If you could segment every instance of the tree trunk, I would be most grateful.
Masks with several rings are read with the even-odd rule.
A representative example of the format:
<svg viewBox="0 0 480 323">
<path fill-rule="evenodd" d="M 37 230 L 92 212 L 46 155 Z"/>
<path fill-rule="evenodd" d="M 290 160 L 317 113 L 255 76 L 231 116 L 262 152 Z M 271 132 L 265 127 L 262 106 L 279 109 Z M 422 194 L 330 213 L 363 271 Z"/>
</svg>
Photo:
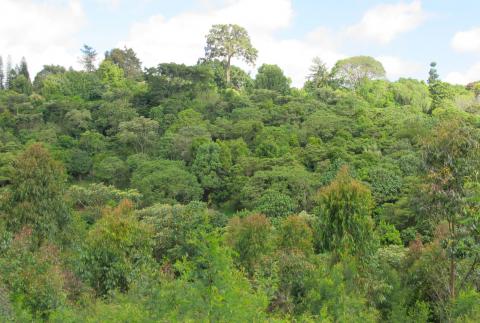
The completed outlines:
<svg viewBox="0 0 480 323">
<path fill-rule="evenodd" d="M 455 276 L 456 266 L 455 259 L 454 250 L 451 251 L 450 259 L 449 288 L 450 294 L 450 298 L 451 300 L 455 299 Z M 455 241 L 455 222 L 453 219 L 449 225 L 451 225 L 450 226 L 452 241 Z"/>
<path fill-rule="evenodd" d="M 452 257 L 450 261 L 450 275 L 449 282 L 450 298 L 452 301 L 455 297 L 455 261 L 453 257 Z"/>
</svg>

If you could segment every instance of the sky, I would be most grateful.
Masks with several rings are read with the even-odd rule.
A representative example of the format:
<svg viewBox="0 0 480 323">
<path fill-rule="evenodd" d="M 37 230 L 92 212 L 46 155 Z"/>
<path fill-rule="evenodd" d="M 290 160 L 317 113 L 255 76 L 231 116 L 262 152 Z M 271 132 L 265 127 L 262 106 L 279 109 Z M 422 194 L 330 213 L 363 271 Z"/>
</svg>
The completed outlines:
<svg viewBox="0 0 480 323">
<path fill-rule="evenodd" d="M 212 24 L 235 23 L 246 28 L 259 54 L 256 66 L 249 66 L 239 61 L 233 61 L 253 75 L 262 63 L 278 64 L 296 87 L 302 86 L 314 57 L 320 57 L 330 68 L 339 59 L 359 55 L 369 55 L 381 61 L 390 80 L 394 81 L 400 77 L 427 78 L 430 61 L 436 61 L 441 79 L 452 83 L 465 84 L 480 79 L 480 1 L 476 0 L 267 0 L 19 0 L 0 0 L 0 53 L 5 62 L 9 55 L 14 64 L 19 62 L 22 56 L 26 57 L 32 75 L 38 72 L 44 64 L 54 64 L 79 68 L 78 59 L 83 43 L 94 47 L 101 58 L 107 49 L 126 46 L 133 48 L 146 68 L 167 62 L 194 64 L 204 55 L 205 37 Z"/>
</svg>

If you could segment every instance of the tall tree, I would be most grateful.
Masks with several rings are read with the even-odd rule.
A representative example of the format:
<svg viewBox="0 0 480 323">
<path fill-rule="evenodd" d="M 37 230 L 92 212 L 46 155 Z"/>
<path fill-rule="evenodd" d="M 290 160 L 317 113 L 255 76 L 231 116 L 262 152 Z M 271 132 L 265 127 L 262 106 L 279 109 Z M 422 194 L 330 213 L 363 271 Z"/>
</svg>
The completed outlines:
<svg viewBox="0 0 480 323">
<path fill-rule="evenodd" d="M 451 87 L 446 83 L 441 81 L 438 73 L 436 67 L 437 63 L 433 62 L 430 64 L 429 77 L 427 81 L 429 86 L 429 90 L 432 101 L 430 107 L 427 111 L 428 114 L 430 114 L 436 109 L 453 97 L 453 93 Z"/>
<path fill-rule="evenodd" d="M 429 77 L 427 82 L 429 83 L 427 84 L 432 84 L 438 81 L 439 81 L 439 75 L 436 68 L 437 64 L 436 62 L 431 62 L 430 64 Z"/>
<path fill-rule="evenodd" d="M 6 71 L 5 84 L 5 88 L 8 89 L 9 89 L 12 81 L 15 76 L 16 72 L 15 71 L 12 67 L 12 62 L 10 54 L 7 58 Z"/>
<path fill-rule="evenodd" d="M 89 72 L 93 72 L 95 69 L 95 62 L 97 58 L 97 53 L 92 47 L 85 44 L 81 50 L 82 55 L 79 60 L 79 61 L 83 66 L 85 71 Z"/>
<path fill-rule="evenodd" d="M 315 88 L 319 88 L 327 86 L 330 78 L 330 74 L 325 64 L 319 57 L 315 57 L 312 61 L 312 64 L 309 70 L 310 74 L 307 77 L 308 82 L 305 87 Z"/>
<path fill-rule="evenodd" d="M 448 289 L 451 300 L 457 296 L 457 265 L 462 259 L 469 258 L 472 269 L 461 279 L 463 288 L 470 272 L 475 271 L 480 261 L 480 239 L 478 203 L 480 194 L 480 180 L 478 176 L 480 169 L 480 135 L 479 131 L 460 120 L 453 119 L 440 122 L 423 144 L 423 156 L 427 173 L 425 180 L 426 206 L 433 222 L 436 224 L 447 223 L 447 233 L 442 244 L 447 254 L 450 264 L 448 271 L 449 275 L 448 282 Z"/>
<path fill-rule="evenodd" d="M 116 65 L 124 70 L 126 78 L 136 80 L 140 80 L 142 77 L 142 69 L 141 62 L 134 51 L 130 48 L 124 47 L 124 49 L 115 48 L 105 53 L 105 60 L 110 60 Z"/>
<path fill-rule="evenodd" d="M 356 88 L 362 80 L 369 79 L 380 79 L 384 78 L 386 73 L 383 65 L 372 57 L 368 56 L 356 56 L 340 60 L 336 63 L 332 70 L 333 77 L 343 86 L 350 88 Z"/>
<path fill-rule="evenodd" d="M 60 163 L 52 159 L 48 151 L 40 144 L 33 144 L 22 154 L 18 156 L 14 163 L 12 178 L 12 183 L 7 204 L 7 223 L 12 231 L 17 231 L 26 226 L 32 227 L 34 236 L 40 241 L 49 238 L 55 238 L 62 230 L 69 220 L 69 212 L 63 198 L 66 180 L 64 169 Z"/>
<path fill-rule="evenodd" d="M 30 76 L 29 74 L 27 62 L 25 57 L 22 57 L 20 64 L 18 68 L 18 73 L 16 74 L 25 76 L 26 79 L 30 80 Z"/>
<path fill-rule="evenodd" d="M 1 55 L 0 58 L 0 90 L 3 90 L 4 88 L 4 75 L 5 77 L 4 72 L 3 59 Z"/>
<path fill-rule="evenodd" d="M 370 254 L 373 250 L 375 241 L 373 231 L 373 221 L 371 216 L 374 204 L 371 192 L 368 187 L 350 177 L 348 170 L 344 165 L 341 169 L 333 181 L 319 192 L 319 204 L 315 212 L 318 217 L 319 226 L 317 235 L 318 243 L 318 247 L 323 250 L 335 252 L 338 255 L 347 254 L 351 254 L 363 256 Z"/>
<path fill-rule="evenodd" d="M 218 58 L 223 60 L 226 67 L 226 76 L 227 84 L 230 84 L 231 62 L 232 58 L 239 58 L 252 65 L 255 63 L 258 53 L 257 49 L 252 46 L 250 38 L 247 31 L 241 26 L 233 24 L 218 24 L 212 26 L 208 35 L 206 36 L 207 42 L 205 49 L 205 56 L 207 60 Z"/>
<path fill-rule="evenodd" d="M 28 69 L 28 66 L 25 57 L 22 57 L 20 64 L 15 67 L 15 72 L 10 74 L 9 87 L 10 89 L 15 91 L 21 93 L 29 95 L 32 93 L 32 85 Z"/>
</svg>

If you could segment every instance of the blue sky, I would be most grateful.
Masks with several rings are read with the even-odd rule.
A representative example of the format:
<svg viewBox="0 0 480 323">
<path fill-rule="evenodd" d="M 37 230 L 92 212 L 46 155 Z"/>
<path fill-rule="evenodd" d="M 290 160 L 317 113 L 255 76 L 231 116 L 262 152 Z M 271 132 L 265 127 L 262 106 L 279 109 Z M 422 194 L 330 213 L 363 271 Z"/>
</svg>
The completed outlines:
<svg viewBox="0 0 480 323">
<path fill-rule="evenodd" d="M 135 50 L 147 67 L 163 62 L 174 62 L 192 64 L 203 54 L 204 37 L 211 25 L 217 23 L 237 23 L 246 27 L 260 53 L 256 68 L 237 62 L 241 66 L 253 74 L 260 63 L 277 63 L 293 81 L 294 85 L 301 86 L 313 57 L 320 56 L 330 67 L 340 58 L 357 55 L 370 55 L 380 60 L 386 68 L 388 77 L 393 80 L 402 77 L 426 78 L 429 62 L 436 61 L 442 79 L 457 83 L 466 83 L 480 78 L 480 23 L 477 17 L 480 10 L 480 2 L 473 0 L 404 0 L 380 1 L 370 0 L 318 1 L 296 0 L 189 0 L 183 1 L 154 0 L 0 0 L 4 12 L 0 24 L 0 55 L 11 55 L 14 62 L 25 56 L 33 72 L 37 72 L 43 64 L 58 64 L 78 68 L 79 49 L 83 43 L 91 44 L 100 54 L 113 47 L 127 45 Z"/>
</svg>

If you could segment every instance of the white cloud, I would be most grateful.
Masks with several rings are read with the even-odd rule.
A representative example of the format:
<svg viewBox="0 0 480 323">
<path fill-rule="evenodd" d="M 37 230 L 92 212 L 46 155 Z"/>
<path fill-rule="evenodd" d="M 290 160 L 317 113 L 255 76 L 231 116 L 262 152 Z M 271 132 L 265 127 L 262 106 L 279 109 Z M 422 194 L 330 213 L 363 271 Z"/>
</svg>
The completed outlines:
<svg viewBox="0 0 480 323">
<path fill-rule="evenodd" d="M 18 0 L 1 0 L 2 16 L 0 23 L 0 54 L 6 59 L 7 55 L 11 55 L 13 62 L 18 62 L 22 56 L 26 57 L 29 64 L 30 72 L 33 75 L 41 69 L 44 64 L 56 64 L 68 66 L 77 61 L 74 53 L 78 52 L 80 45 L 75 41 L 74 36 L 83 25 L 85 17 L 79 0 L 59 1 L 48 0 L 40 1 Z"/>
<path fill-rule="evenodd" d="M 415 62 L 404 60 L 398 57 L 392 56 L 380 56 L 376 58 L 382 63 L 386 71 L 387 78 L 393 81 L 401 77 L 410 76 L 416 76 L 422 72 L 423 66 Z"/>
<path fill-rule="evenodd" d="M 364 14 L 361 21 L 357 24 L 347 28 L 346 34 L 354 38 L 369 40 L 385 44 L 391 42 L 394 38 L 400 34 L 411 31 L 418 27 L 428 17 L 422 8 L 421 0 L 415 0 L 410 3 L 401 2 L 394 4 L 383 4 L 373 7 Z"/>
<path fill-rule="evenodd" d="M 445 81 L 454 84 L 458 84 L 465 85 L 471 82 L 477 81 L 480 80 L 480 62 L 475 64 L 467 70 L 463 72 L 452 72 L 448 74 L 445 78 Z"/>
<path fill-rule="evenodd" d="M 120 4 L 121 0 L 96 0 L 99 4 L 108 6 L 109 7 L 113 9 L 118 8 Z"/>
<path fill-rule="evenodd" d="M 294 86 L 302 86 L 313 56 L 319 56 L 331 65 L 342 56 L 337 50 L 330 31 L 320 28 L 312 32 L 302 39 L 283 39 L 275 36 L 275 33 L 289 26 L 293 18 L 292 0 L 233 0 L 224 2 L 222 6 L 214 5 L 209 2 L 209 10 L 201 10 L 183 13 L 168 19 L 160 15 L 153 16 L 144 22 L 138 22 L 133 25 L 126 40 L 119 43 L 118 46 L 126 45 L 135 49 L 146 66 L 151 66 L 163 62 L 173 62 L 191 64 L 196 63 L 197 59 L 204 56 L 205 36 L 208 32 L 211 25 L 221 23 L 235 23 L 243 26 L 248 30 L 253 44 L 259 51 L 257 67 L 263 63 L 278 64 L 292 80 Z M 237 63 L 239 65 L 253 72 L 253 68 Z M 274 15 L 271 8 L 275 8 Z"/>
<path fill-rule="evenodd" d="M 466 31 L 457 32 L 454 36 L 452 40 L 451 45 L 456 51 L 463 52 L 480 52 L 480 26 Z"/>
</svg>

